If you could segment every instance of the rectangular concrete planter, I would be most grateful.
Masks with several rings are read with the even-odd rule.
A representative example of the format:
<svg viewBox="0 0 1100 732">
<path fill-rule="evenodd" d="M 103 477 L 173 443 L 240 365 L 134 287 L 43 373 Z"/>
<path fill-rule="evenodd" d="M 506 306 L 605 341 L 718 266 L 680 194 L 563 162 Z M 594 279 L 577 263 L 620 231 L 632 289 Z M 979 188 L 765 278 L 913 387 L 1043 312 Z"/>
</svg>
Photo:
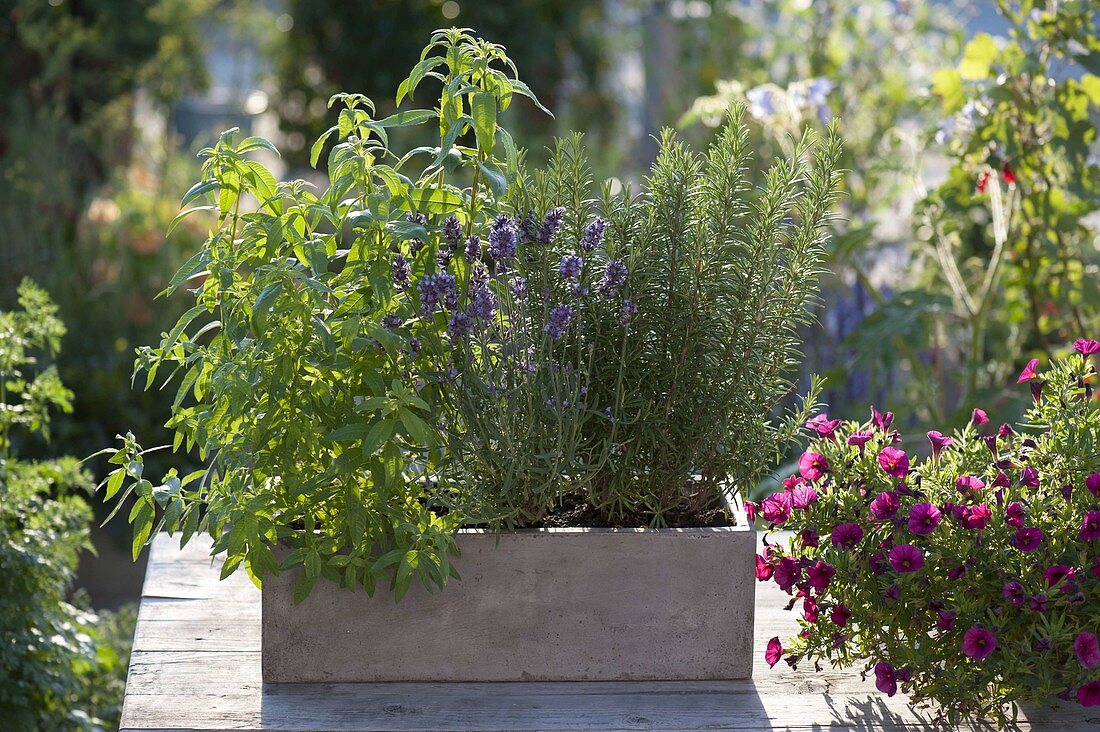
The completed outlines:
<svg viewBox="0 0 1100 732">
<path fill-rule="evenodd" d="M 383 585 L 369 598 L 364 591 L 351 592 L 321 579 L 303 602 L 294 606 L 291 598 L 297 570 L 266 579 L 262 594 L 262 670 L 266 682 L 699 680 L 749 678 L 752 668 L 755 534 L 740 515 L 737 527 L 682 529 L 536 529 L 496 534 L 466 529 L 457 536 L 462 556 L 455 561 L 462 578 L 431 594 L 416 581 L 398 604 Z"/>
</svg>

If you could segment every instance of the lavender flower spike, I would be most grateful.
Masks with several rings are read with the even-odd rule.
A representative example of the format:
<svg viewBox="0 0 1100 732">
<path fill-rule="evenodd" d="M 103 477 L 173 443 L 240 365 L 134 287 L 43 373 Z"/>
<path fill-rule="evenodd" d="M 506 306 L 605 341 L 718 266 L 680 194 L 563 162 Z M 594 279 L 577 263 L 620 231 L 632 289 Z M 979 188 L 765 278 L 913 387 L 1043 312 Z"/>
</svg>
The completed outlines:
<svg viewBox="0 0 1100 732">
<path fill-rule="evenodd" d="M 553 341 L 560 339 L 574 318 L 574 312 L 573 308 L 566 304 L 560 304 L 555 307 L 551 313 L 548 321 L 544 326 L 544 331 L 550 336 Z"/>
<path fill-rule="evenodd" d="M 602 218 L 597 217 L 585 227 L 585 231 L 580 241 L 581 248 L 586 252 L 592 252 L 602 244 L 605 235 L 606 223 Z"/>
<path fill-rule="evenodd" d="M 561 276 L 567 279 L 575 279 L 581 276 L 583 268 L 583 261 L 579 256 L 572 254 L 567 254 L 561 260 L 558 269 Z"/>
</svg>

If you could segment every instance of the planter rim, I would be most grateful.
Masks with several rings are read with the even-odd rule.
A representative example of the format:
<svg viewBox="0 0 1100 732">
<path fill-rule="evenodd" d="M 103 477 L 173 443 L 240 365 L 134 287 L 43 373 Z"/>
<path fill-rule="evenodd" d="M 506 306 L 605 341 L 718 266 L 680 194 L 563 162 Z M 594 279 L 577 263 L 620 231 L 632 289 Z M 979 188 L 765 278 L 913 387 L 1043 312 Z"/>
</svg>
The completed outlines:
<svg viewBox="0 0 1100 732">
<path fill-rule="evenodd" d="M 628 534 L 641 535 L 724 534 L 734 532 L 755 532 L 753 525 L 748 522 L 743 510 L 734 506 L 731 510 L 735 524 L 730 526 L 706 527 L 671 527 L 659 528 L 637 527 L 552 527 L 505 530 L 498 532 L 484 528 L 462 528 L 457 531 L 458 535 L 532 536 L 546 535 L 571 536 L 587 534 Z"/>
</svg>

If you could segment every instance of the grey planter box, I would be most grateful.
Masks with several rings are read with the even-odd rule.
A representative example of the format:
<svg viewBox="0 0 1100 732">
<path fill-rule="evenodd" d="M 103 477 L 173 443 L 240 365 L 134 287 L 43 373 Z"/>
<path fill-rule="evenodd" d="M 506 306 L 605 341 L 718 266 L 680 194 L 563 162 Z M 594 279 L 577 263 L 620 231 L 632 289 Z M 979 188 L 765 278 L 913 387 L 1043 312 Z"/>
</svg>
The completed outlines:
<svg viewBox="0 0 1100 732">
<path fill-rule="evenodd" d="M 380 586 L 373 597 L 319 579 L 310 596 L 297 606 L 291 600 L 298 569 L 267 578 L 262 593 L 262 679 L 270 682 L 703 680 L 749 678 L 752 670 L 755 534 L 741 515 L 737 527 L 685 529 L 554 529 L 522 530 L 501 535 L 466 529 L 457 536 L 462 557 L 455 562 L 463 580 L 449 582 L 444 590 L 429 593 L 416 581 L 398 604 L 386 586 Z"/>
</svg>

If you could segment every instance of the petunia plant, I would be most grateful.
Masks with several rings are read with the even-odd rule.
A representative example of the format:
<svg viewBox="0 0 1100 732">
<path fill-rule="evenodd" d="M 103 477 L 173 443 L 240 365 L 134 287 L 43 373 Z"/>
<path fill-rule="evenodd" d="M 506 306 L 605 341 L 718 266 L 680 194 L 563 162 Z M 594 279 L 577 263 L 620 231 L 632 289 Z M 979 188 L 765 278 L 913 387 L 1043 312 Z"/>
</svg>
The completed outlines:
<svg viewBox="0 0 1100 732">
<path fill-rule="evenodd" d="M 1005 721 L 1012 703 L 1070 699 L 1086 706 L 1100 705 L 1100 623 L 1094 610 L 1100 602 L 1100 403 L 1094 362 L 1100 343 L 1083 338 L 1075 343 L 1076 352 L 1041 371 L 1031 361 L 1017 380 L 1030 387 L 1033 402 L 1022 424 L 993 427 L 983 409 L 974 409 L 968 426 L 949 435 L 931 431 L 924 460 L 903 450 L 891 414 L 873 410 L 867 423 L 843 422 L 819 414 L 806 425 L 816 437 L 799 461 L 799 472 L 752 511 L 771 527 L 795 532 L 785 544 L 768 543 L 757 559 L 757 579 L 774 582 L 793 598 L 788 607 L 800 613 L 801 634 L 789 642 L 773 637 L 765 651 L 768 664 L 824 661 L 841 666 L 857 665 L 874 676 L 876 688 L 890 696 L 902 690 L 914 703 L 937 702 L 950 720 L 987 715 Z"/>
</svg>

